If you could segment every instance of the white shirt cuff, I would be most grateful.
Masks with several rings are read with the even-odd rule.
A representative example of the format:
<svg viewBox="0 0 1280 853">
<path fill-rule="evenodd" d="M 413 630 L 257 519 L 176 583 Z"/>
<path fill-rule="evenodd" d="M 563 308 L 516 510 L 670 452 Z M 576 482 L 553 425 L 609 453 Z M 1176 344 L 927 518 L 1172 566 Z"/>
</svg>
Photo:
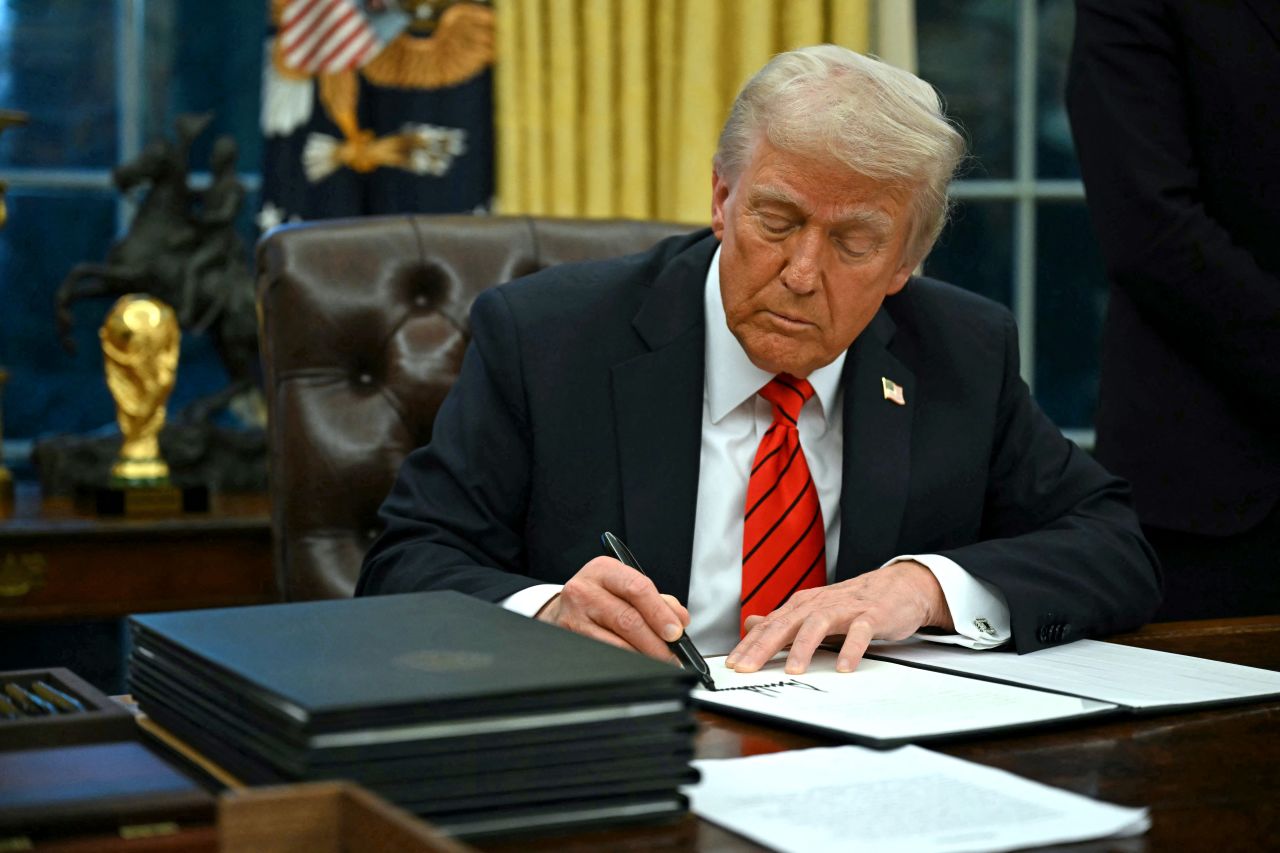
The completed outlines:
<svg viewBox="0 0 1280 853">
<path fill-rule="evenodd" d="M 908 560 L 920 563 L 932 572 L 940 586 L 958 633 L 948 635 L 944 634 L 917 633 L 915 637 L 932 642 L 958 645 L 976 649 L 989 649 L 1003 644 L 1011 638 L 1009 609 L 1003 595 L 994 587 L 972 576 L 950 558 L 934 554 L 898 556 L 886 562 L 885 566 Z"/>
<path fill-rule="evenodd" d="M 562 590 L 563 586 L 558 584 L 539 584 L 519 591 L 502 600 L 499 604 L 505 609 L 529 617 L 533 617 L 556 595 Z"/>
</svg>

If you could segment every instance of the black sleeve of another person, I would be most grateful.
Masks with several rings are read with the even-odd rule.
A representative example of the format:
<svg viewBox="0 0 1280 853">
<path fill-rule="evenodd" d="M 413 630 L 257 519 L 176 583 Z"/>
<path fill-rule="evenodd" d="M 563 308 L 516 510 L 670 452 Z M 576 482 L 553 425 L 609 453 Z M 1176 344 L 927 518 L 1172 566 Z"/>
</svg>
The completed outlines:
<svg viewBox="0 0 1280 853">
<path fill-rule="evenodd" d="M 1280 427 L 1280 284 L 1275 259 L 1280 257 L 1280 181 L 1280 80 L 1273 76 L 1280 29 L 1270 33 L 1261 20 L 1263 8 L 1275 0 L 1240 0 L 1225 4 L 1165 0 L 1078 0 L 1075 38 L 1067 87 L 1067 101 L 1091 214 L 1113 286 L 1124 293 L 1147 323 L 1186 359 L 1256 415 Z M 1267 26 L 1280 27 L 1280 13 L 1271 12 Z"/>
</svg>

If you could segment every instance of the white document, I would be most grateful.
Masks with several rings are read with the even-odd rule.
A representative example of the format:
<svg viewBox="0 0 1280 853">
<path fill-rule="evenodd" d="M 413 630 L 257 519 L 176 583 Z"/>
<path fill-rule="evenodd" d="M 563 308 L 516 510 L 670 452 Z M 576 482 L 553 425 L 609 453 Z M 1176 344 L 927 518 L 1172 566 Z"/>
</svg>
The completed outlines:
<svg viewBox="0 0 1280 853">
<path fill-rule="evenodd" d="M 693 689 L 693 699 L 706 707 L 764 716 L 838 734 L 887 743 L 990 730 L 1077 717 L 1116 709 L 1107 703 L 936 672 L 882 661 L 864 659 L 853 673 L 835 672 L 836 653 L 819 649 L 805 675 L 790 676 L 784 672 L 785 652 L 757 672 L 744 675 L 725 668 L 722 656 L 707 659 L 717 690 Z"/>
<path fill-rule="evenodd" d="M 802 853 L 829 851 L 910 851 L 914 853 L 959 853 L 963 851 L 1007 851 L 1026 847 L 1141 834 L 1151 826 L 1146 809 L 1114 806 L 1024 779 L 1012 774 L 912 746 L 882 752 L 854 745 L 793 751 L 735 759 L 694 761 L 703 781 L 684 789 L 697 815 L 774 849 Z"/>
<path fill-rule="evenodd" d="M 1092 640 L 1079 641 L 1023 655 L 973 651 L 958 647 L 908 641 L 873 645 L 868 654 L 934 668 L 1105 701 L 1136 709 L 1172 708 L 1280 695 L 1280 673 L 1222 662 Z"/>
</svg>

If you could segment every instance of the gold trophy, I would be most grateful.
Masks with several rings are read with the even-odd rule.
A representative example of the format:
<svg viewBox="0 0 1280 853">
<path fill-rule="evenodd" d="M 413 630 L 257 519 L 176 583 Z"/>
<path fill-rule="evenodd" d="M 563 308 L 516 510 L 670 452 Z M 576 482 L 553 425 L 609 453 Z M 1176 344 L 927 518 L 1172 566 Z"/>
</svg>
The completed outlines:
<svg viewBox="0 0 1280 853">
<path fill-rule="evenodd" d="M 124 514 L 146 514 L 182 511 L 183 493 L 169 483 L 169 468 L 160 451 L 159 435 L 166 419 L 166 404 L 175 384 L 181 335 L 174 310 L 163 302 L 141 294 L 128 294 L 116 301 L 99 331 L 107 384 L 116 404 L 116 418 L 124 440 L 111 471 L 108 503 Z M 99 495 L 99 511 L 112 512 L 112 507 L 103 505 L 103 495 Z"/>
</svg>

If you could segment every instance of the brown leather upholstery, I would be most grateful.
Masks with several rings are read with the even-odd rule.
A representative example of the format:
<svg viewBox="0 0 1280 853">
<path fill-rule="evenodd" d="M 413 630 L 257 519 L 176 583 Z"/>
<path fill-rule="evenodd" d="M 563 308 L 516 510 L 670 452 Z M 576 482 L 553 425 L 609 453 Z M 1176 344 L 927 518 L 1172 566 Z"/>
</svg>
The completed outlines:
<svg viewBox="0 0 1280 853">
<path fill-rule="evenodd" d="M 260 337 L 270 422 L 272 519 L 277 579 L 286 599 L 344 597 L 352 593 L 364 553 L 378 532 L 377 512 L 404 455 L 429 440 L 438 407 L 456 378 L 468 337 L 468 312 L 475 297 L 485 288 L 561 262 L 615 256 L 645 249 L 663 237 L 692 230 L 691 226 L 651 222 L 558 220 L 526 218 L 419 215 L 324 221 L 281 228 L 266 236 L 258 246 Z"/>
</svg>

